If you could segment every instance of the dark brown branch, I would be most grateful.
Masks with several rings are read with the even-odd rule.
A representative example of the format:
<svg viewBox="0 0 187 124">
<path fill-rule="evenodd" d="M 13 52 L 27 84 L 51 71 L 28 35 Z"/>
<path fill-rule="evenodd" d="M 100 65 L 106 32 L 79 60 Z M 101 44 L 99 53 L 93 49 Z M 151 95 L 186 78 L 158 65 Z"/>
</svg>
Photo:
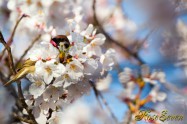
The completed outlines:
<svg viewBox="0 0 187 124">
<path fill-rule="evenodd" d="M 24 118 L 19 116 L 15 113 L 13 113 L 14 118 L 15 118 L 23 122 L 25 122 L 31 124 L 32 124 L 32 121 L 27 119 L 28 118 Z"/>
<path fill-rule="evenodd" d="M 24 14 L 17 20 L 12 32 L 10 37 L 7 43 L 9 46 L 12 44 L 15 33 L 18 26 L 21 21 L 24 17 L 28 17 L 28 15 Z"/>
<path fill-rule="evenodd" d="M 19 81 L 17 81 L 18 93 L 19 98 L 23 107 L 24 108 L 25 108 L 29 116 L 32 121 L 32 124 L 37 124 L 36 120 L 35 119 L 33 113 L 32 115 L 32 110 L 30 109 L 29 108 L 25 101 L 25 98 L 24 98 L 21 86 L 21 82 Z M 10 68 L 13 74 L 15 75 L 16 73 L 15 67 L 14 66 L 13 59 L 10 46 L 8 46 L 4 39 L 4 38 L 1 32 L 0 33 L 0 41 L 4 46 L 6 49 L 8 53 L 9 62 Z"/>
<path fill-rule="evenodd" d="M 0 71 L 0 79 L 4 85 L 7 81 L 7 80 L 3 73 Z"/>
<path fill-rule="evenodd" d="M 26 110 L 29 116 L 32 121 L 32 123 L 30 124 L 37 124 L 36 120 L 35 119 L 33 113 L 32 115 L 32 110 L 30 109 L 29 108 L 25 101 L 25 98 L 24 98 L 21 86 L 21 82 L 19 80 L 17 83 L 18 91 L 18 95 L 20 98 L 20 102 L 21 100 L 22 105 Z"/>
<path fill-rule="evenodd" d="M 3 36 L 1 32 L 0 33 L 0 41 L 4 46 L 8 53 L 9 65 L 11 70 L 14 75 L 16 74 L 15 67 L 14 69 L 13 59 L 11 51 L 11 49 L 5 41 Z"/>
<path fill-rule="evenodd" d="M 16 68 L 23 59 L 28 52 L 40 38 L 41 36 L 41 34 L 40 34 L 35 38 L 34 38 L 32 42 L 31 43 L 31 44 L 25 51 L 18 61 L 16 62 L 15 66 Z"/>
</svg>

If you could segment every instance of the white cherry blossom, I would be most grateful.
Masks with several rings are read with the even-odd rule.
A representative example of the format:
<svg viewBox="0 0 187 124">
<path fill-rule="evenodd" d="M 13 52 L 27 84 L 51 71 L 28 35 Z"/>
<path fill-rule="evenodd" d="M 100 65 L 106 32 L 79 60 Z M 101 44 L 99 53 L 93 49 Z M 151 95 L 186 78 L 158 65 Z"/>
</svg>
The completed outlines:
<svg viewBox="0 0 187 124">
<path fill-rule="evenodd" d="M 73 61 L 72 61 L 66 65 L 66 67 L 67 73 L 68 73 L 70 78 L 74 80 L 79 81 L 82 76 L 83 78 L 83 71 L 84 67 L 78 60 L 73 58 Z"/>
<path fill-rule="evenodd" d="M 96 83 L 96 88 L 99 90 L 104 91 L 108 89 L 109 89 L 109 87 L 112 81 L 112 78 L 110 74 L 109 74 L 103 79 L 99 79 Z"/>
<path fill-rule="evenodd" d="M 124 71 L 119 74 L 119 78 L 120 82 L 125 84 L 129 82 L 130 81 L 131 81 L 133 74 L 132 70 L 129 68 L 124 68 Z"/>
<path fill-rule="evenodd" d="M 116 54 L 114 49 L 108 49 L 104 55 L 101 55 L 100 61 L 103 65 L 104 70 L 108 71 L 111 70 L 112 70 L 113 65 L 114 67 L 115 61 L 115 54 Z"/>
<path fill-rule="evenodd" d="M 56 59 L 59 53 L 59 52 L 56 48 L 52 46 L 52 44 L 45 42 L 41 42 L 41 43 L 37 45 L 29 52 L 28 56 L 32 61 L 43 60 L 47 60 Z"/>
<path fill-rule="evenodd" d="M 84 51 L 87 52 L 88 56 L 90 57 L 94 55 L 99 56 L 102 54 L 102 51 L 100 46 L 104 44 L 105 41 L 100 39 L 101 38 L 95 38 L 95 39 L 91 41 L 88 45 L 84 47 Z"/>
<path fill-rule="evenodd" d="M 65 70 L 65 68 L 63 64 L 55 62 L 56 61 L 52 60 L 44 62 L 40 60 L 41 61 L 37 61 L 35 65 L 36 70 L 35 71 L 36 74 L 41 76 L 43 77 L 46 84 L 52 83 L 51 82 L 53 79 L 54 78 L 58 77 L 64 74 Z"/>
<path fill-rule="evenodd" d="M 154 102 L 160 101 L 158 102 L 160 102 L 165 100 L 167 96 L 167 94 L 163 92 L 159 92 L 159 87 L 157 86 L 155 86 L 151 91 L 149 94 L 150 98 L 151 96 L 151 101 Z"/>
<path fill-rule="evenodd" d="M 33 83 L 32 83 L 29 88 L 29 90 L 30 94 L 34 96 L 34 98 L 36 98 L 43 94 L 43 93 L 45 90 L 45 83 L 41 81 L 37 81 Z"/>
</svg>

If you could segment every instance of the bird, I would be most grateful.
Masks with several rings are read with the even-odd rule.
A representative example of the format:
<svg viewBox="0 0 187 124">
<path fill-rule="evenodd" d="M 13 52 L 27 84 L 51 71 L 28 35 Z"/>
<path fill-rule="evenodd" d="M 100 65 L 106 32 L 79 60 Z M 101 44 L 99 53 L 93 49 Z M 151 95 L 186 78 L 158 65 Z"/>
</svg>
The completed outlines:
<svg viewBox="0 0 187 124">
<path fill-rule="evenodd" d="M 51 39 L 50 43 L 59 50 L 59 56 L 58 54 L 59 60 L 62 63 L 68 59 L 69 61 L 71 58 L 71 56 L 69 55 L 66 56 L 66 52 L 69 48 L 70 47 L 70 43 L 67 37 L 68 36 L 62 35 L 58 35 L 52 38 Z M 38 61 L 33 61 L 29 59 L 27 59 L 21 67 L 17 68 L 17 72 L 9 81 L 4 84 L 4 86 L 7 86 L 14 82 L 15 82 L 22 78 L 26 76 L 27 74 L 32 73 L 35 71 L 35 63 Z"/>
<path fill-rule="evenodd" d="M 70 43 L 66 35 L 58 35 L 54 37 L 51 39 L 51 41 L 52 45 L 61 51 L 65 51 L 70 47 Z"/>
<path fill-rule="evenodd" d="M 67 58 L 68 60 L 72 58 L 71 57 L 70 55 L 66 55 L 66 54 L 69 49 L 71 45 L 66 35 L 58 35 L 54 37 L 51 39 L 51 44 L 59 50 L 59 59 L 61 63 L 66 63 Z"/>
</svg>

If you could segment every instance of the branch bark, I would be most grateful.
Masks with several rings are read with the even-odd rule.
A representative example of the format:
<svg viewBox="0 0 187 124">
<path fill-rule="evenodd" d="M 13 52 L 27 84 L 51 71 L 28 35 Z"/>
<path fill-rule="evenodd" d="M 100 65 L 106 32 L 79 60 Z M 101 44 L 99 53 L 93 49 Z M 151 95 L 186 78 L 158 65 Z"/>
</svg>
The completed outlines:
<svg viewBox="0 0 187 124">
<path fill-rule="evenodd" d="M 109 112 L 110 112 L 111 116 L 117 124 L 118 122 L 118 121 L 116 117 L 109 106 L 107 101 L 105 99 L 102 93 L 98 90 L 97 89 L 94 82 L 90 80 L 89 82 L 93 89 L 96 96 L 96 97 L 100 97 L 103 103 L 106 107 Z M 99 100 L 99 99 L 98 98 L 98 100 Z"/>
<path fill-rule="evenodd" d="M 32 123 L 30 124 L 37 124 L 36 120 L 35 119 L 33 113 L 32 115 L 32 110 L 30 109 L 29 108 L 25 101 L 25 98 L 24 98 L 21 86 L 21 81 L 17 81 L 18 93 L 19 101 L 20 99 L 23 108 L 25 108 L 29 116 L 32 121 Z M 16 72 L 13 61 L 13 57 L 12 55 L 10 46 L 6 43 L 3 36 L 1 32 L 0 33 L 0 41 L 4 46 L 8 53 L 9 62 L 10 68 L 13 74 L 14 74 L 15 76 Z"/>
<path fill-rule="evenodd" d="M 24 17 L 28 17 L 28 15 L 24 14 L 17 20 L 12 32 L 10 37 L 7 43 L 5 43 L 9 46 L 12 44 L 16 30 L 19 24 Z M 0 59 L 1 60 L 2 59 L 5 52 L 6 48 L 4 48 L 1 54 Z"/>
</svg>

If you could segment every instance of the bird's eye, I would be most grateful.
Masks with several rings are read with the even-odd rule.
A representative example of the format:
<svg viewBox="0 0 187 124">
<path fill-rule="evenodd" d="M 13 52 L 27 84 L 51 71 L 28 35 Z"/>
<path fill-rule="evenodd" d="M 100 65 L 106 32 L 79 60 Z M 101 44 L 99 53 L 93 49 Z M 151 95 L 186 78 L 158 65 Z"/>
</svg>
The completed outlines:
<svg viewBox="0 0 187 124">
<path fill-rule="evenodd" d="M 70 44 L 66 43 L 63 45 L 67 48 L 70 46 L 68 45 Z"/>
<path fill-rule="evenodd" d="M 55 38 L 51 39 L 56 42 L 58 40 Z"/>
</svg>

